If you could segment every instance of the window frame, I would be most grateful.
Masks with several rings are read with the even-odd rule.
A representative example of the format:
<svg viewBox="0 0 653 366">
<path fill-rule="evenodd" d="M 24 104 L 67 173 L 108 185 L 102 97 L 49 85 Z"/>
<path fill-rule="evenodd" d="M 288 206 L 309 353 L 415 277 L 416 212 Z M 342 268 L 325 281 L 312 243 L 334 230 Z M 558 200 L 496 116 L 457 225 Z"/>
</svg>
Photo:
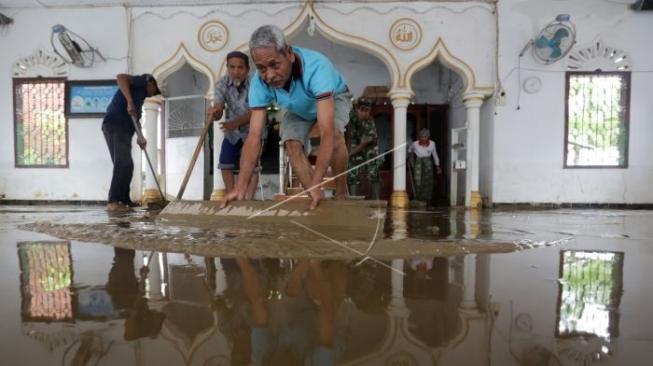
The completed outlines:
<svg viewBox="0 0 653 366">
<path fill-rule="evenodd" d="M 628 169 L 629 163 L 630 124 L 631 84 L 631 71 L 605 71 L 597 70 L 595 71 L 567 71 L 565 75 L 565 113 L 564 144 L 563 169 Z M 626 85 L 626 90 L 624 94 L 624 107 L 625 109 L 623 122 L 626 129 L 624 156 L 624 161 L 622 165 L 611 165 L 607 166 L 599 165 L 568 165 L 569 124 L 569 102 L 570 84 L 571 76 L 584 75 L 604 76 L 617 75 L 623 78 Z"/>
<path fill-rule="evenodd" d="M 17 133 L 18 115 L 16 101 L 16 87 L 19 85 L 40 82 L 61 82 L 64 86 L 63 105 L 65 110 L 66 97 L 65 94 L 66 77 L 14 77 L 12 80 L 12 96 L 13 104 L 12 104 L 14 120 L 13 138 L 14 144 L 14 167 L 22 169 L 38 168 L 57 169 L 66 169 L 70 167 L 70 163 L 69 150 L 70 146 L 69 131 L 69 120 L 64 111 L 65 135 L 66 142 L 65 151 L 65 164 L 57 165 L 52 165 L 36 164 L 32 165 L 20 164 L 18 162 L 17 139 Z"/>
</svg>

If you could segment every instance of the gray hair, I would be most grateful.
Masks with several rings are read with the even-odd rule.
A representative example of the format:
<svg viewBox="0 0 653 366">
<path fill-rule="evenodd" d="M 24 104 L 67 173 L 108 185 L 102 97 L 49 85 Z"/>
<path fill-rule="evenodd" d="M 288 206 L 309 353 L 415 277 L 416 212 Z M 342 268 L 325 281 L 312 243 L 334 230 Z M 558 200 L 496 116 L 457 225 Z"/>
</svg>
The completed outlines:
<svg viewBox="0 0 653 366">
<path fill-rule="evenodd" d="M 254 49 L 263 48 L 274 48 L 278 52 L 284 52 L 288 47 L 285 37 L 281 29 L 274 25 L 264 25 L 255 30 L 250 38 L 249 44 L 250 54 Z"/>
<path fill-rule="evenodd" d="M 430 131 L 428 129 L 424 128 L 419 131 L 419 137 L 429 138 L 430 136 Z"/>
</svg>

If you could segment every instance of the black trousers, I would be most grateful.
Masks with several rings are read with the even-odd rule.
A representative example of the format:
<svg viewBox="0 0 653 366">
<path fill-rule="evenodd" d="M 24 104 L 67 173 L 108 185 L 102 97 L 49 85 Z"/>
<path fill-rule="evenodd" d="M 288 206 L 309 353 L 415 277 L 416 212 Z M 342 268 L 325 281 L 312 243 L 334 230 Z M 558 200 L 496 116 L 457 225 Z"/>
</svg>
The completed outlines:
<svg viewBox="0 0 653 366">
<path fill-rule="evenodd" d="M 121 126 L 116 123 L 103 123 L 102 129 L 109 151 L 113 164 L 113 171 L 111 183 L 108 196 L 108 203 L 121 202 L 126 204 L 130 202 L 130 183 L 132 178 L 134 167 L 131 153 L 132 139 L 135 131 Z"/>
</svg>

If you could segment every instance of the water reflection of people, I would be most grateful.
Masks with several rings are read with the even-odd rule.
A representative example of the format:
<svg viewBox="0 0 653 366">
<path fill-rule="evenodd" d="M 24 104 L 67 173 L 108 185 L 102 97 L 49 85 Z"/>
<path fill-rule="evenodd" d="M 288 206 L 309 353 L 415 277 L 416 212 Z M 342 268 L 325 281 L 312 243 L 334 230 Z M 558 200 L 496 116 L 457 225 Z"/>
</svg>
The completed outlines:
<svg viewBox="0 0 653 366">
<path fill-rule="evenodd" d="M 120 316 L 125 318 L 124 340 L 133 340 L 147 336 L 154 337 L 159 334 L 165 315 L 156 311 L 150 310 L 148 306 L 147 300 L 144 296 L 144 282 L 148 272 L 147 267 L 144 267 L 141 271 L 141 279 L 140 283 L 136 276 L 134 263 L 135 251 L 131 249 L 114 248 L 114 261 L 110 271 L 106 289 L 111 297 L 114 309 L 120 312 Z"/>
<path fill-rule="evenodd" d="M 235 259 L 227 258 L 220 258 L 220 262 L 226 278 L 226 288 L 221 296 L 219 296 L 216 302 L 216 306 L 218 313 L 218 327 L 228 340 L 231 347 L 231 351 L 230 360 L 232 365 L 249 365 L 251 362 L 251 345 L 250 339 L 251 327 L 248 312 L 249 308 L 249 304 L 243 290 L 243 277 Z"/>
<path fill-rule="evenodd" d="M 314 260 L 298 260 L 290 273 L 277 271 L 281 276 L 272 273 L 271 269 L 280 269 L 278 262 L 272 264 L 246 258 L 238 258 L 234 261 L 239 275 L 236 276 L 231 264 L 223 261 L 228 283 L 227 293 L 231 292 L 237 276 L 241 283 L 242 294 L 247 301 L 246 308 L 237 302 L 239 295 L 232 293 L 228 296 L 232 306 L 230 314 L 234 319 L 229 320 L 232 325 L 229 337 L 235 349 L 243 350 L 249 348 L 249 362 L 242 362 L 237 364 L 245 364 L 252 362 L 256 365 L 334 365 L 336 359 L 342 352 L 342 337 L 338 337 L 337 312 L 344 298 L 345 289 L 346 268 L 342 262 L 322 262 Z M 249 329 L 249 335 L 243 333 L 244 323 Z M 248 318 L 246 322 L 242 319 L 244 309 Z M 249 340 L 248 346 L 238 343 Z M 239 360 L 244 361 L 241 353 Z"/>
<path fill-rule="evenodd" d="M 411 333 L 426 344 L 432 347 L 442 346 L 452 339 L 460 325 L 457 314 L 458 305 L 462 296 L 459 289 L 449 283 L 449 262 L 447 258 L 437 257 L 417 257 L 408 260 L 405 266 L 406 277 L 404 279 L 404 296 L 407 308 L 411 311 L 408 320 L 408 327 Z"/>
<path fill-rule="evenodd" d="M 367 261 L 356 266 L 352 266 L 350 273 L 350 280 L 347 284 L 347 294 L 359 310 L 371 314 L 384 314 L 392 300 L 391 275 L 390 271 L 385 267 L 371 261 Z"/>
</svg>

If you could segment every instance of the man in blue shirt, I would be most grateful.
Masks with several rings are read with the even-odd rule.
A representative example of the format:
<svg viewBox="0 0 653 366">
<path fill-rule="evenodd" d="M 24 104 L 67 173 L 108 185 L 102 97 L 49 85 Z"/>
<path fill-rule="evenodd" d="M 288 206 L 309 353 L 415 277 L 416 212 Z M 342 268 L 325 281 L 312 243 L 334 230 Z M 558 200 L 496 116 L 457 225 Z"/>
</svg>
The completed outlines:
<svg viewBox="0 0 653 366">
<path fill-rule="evenodd" d="M 325 56 L 315 51 L 303 48 L 289 46 L 280 28 L 270 25 L 259 27 L 252 35 L 249 44 L 251 57 L 257 67 L 257 72 L 250 82 L 249 105 L 252 111 L 250 123 L 250 132 L 244 146 L 240 165 L 241 171 L 236 188 L 225 197 L 223 207 L 231 200 L 244 198 L 249 178 L 253 172 L 260 148 L 260 141 L 265 122 L 267 108 L 273 101 L 286 111 L 281 123 L 281 140 L 284 144 L 293 169 L 303 186 L 308 189 L 321 183 L 330 164 L 334 175 L 344 172 L 347 166 L 348 155 L 344 137 L 345 126 L 348 122 L 351 105 L 351 95 L 342 76 Z M 320 146 L 314 171 L 311 167 L 304 152 L 304 147 L 310 132 L 316 122 L 320 131 Z M 336 179 L 336 198 L 346 198 L 346 179 L 344 175 Z M 310 209 L 315 209 L 323 196 L 321 188 L 317 187 L 309 191 L 311 199 Z"/>
<path fill-rule="evenodd" d="M 151 97 L 160 93 L 157 83 L 153 76 L 149 74 L 134 76 L 126 74 L 120 74 L 116 77 L 119 89 L 114 95 L 108 107 L 103 121 L 102 128 L 113 164 L 113 172 L 108 197 L 107 211 L 123 210 L 135 204 L 130 200 L 130 185 L 134 168 L 131 152 L 132 138 L 135 132 L 131 116 L 140 119 L 143 104 L 146 97 Z M 143 150 L 147 143 L 144 138 L 136 141 Z"/>
</svg>

